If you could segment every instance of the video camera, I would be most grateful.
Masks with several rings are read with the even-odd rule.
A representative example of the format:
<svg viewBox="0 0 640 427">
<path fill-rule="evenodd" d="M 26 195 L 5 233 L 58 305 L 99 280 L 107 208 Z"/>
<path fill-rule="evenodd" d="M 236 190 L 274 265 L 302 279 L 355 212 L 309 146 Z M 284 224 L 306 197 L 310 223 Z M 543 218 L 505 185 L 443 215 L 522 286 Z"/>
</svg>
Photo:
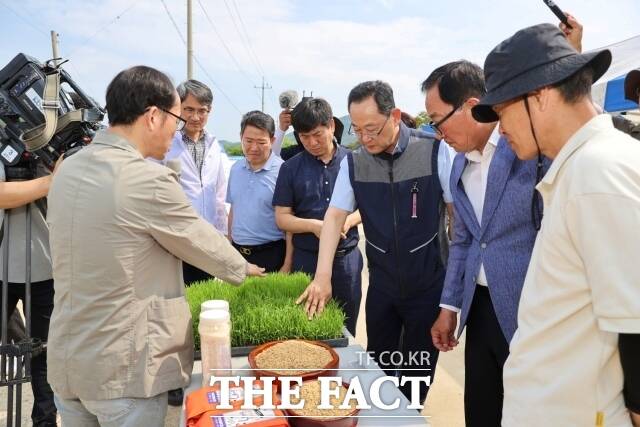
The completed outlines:
<svg viewBox="0 0 640 427">
<path fill-rule="evenodd" d="M 4 163 L 8 179 L 30 179 L 34 177 L 34 165 L 40 161 L 51 171 L 60 155 L 68 156 L 90 142 L 96 131 L 100 129 L 105 112 L 94 100 L 83 92 L 64 69 L 52 59 L 43 64 L 33 57 L 20 53 L 0 71 L 0 160 Z"/>
</svg>

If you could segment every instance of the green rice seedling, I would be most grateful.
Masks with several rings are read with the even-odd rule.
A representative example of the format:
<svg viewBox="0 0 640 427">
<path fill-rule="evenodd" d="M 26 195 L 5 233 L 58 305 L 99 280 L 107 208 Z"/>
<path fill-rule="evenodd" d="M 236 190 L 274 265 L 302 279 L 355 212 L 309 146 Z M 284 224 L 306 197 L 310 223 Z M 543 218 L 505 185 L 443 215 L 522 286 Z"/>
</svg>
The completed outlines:
<svg viewBox="0 0 640 427">
<path fill-rule="evenodd" d="M 341 338 L 345 315 L 335 301 L 328 302 L 323 313 L 312 320 L 308 320 L 303 307 L 294 303 L 310 282 L 310 277 L 302 273 L 288 274 L 273 273 L 263 277 L 248 277 L 241 286 L 233 286 L 218 280 L 212 280 L 195 284 L 186 289 L 186 296 L 189 303 L 192 316 L 196 348 L 199 349 L 198 323 L 201 303 L 213 299 L 222 299 L 229 302 L 232 326 L 231 338 L 233 347 L 258 345 L 270 341 L 296 338 L 314 340 Z"/>
</svg>

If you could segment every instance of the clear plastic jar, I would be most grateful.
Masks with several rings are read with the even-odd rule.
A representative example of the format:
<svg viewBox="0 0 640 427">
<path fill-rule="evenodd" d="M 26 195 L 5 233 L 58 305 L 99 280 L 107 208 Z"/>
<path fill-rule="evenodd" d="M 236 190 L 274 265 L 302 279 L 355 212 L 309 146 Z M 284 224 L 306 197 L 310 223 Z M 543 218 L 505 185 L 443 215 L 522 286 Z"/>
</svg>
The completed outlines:
<svg viewBox="0 0 640 427">
<path fill-rule="evenodd" d="M 198 327 L 200 338 L 201 358 L 203 379 L 202 386 L 205 387 L 210 385 L 211 376 L 231 376 L 231 325 L 229 312 L 221 309 L 212 309 L 200 313 Z"/>
<path fill-rule="evenodd" d="M 208 301 L 204 301 L 201 305 L 201 312 L 217 309 L 225 310 L 225 311 L 229 312 L 229 305 L 228 301 L 224 300 L 206 300 Z"/>
</svg>

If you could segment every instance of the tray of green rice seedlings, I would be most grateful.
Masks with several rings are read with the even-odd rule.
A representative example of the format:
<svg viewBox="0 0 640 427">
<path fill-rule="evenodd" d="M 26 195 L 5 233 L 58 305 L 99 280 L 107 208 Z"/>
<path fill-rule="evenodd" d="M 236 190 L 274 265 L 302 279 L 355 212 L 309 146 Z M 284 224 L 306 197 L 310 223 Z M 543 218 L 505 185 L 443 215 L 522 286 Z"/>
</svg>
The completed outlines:
<svg viewBox="0 0 640 427">
<path fill-rule="evenodd" d="M 299 339 L 321 341 L 333 347 L 346 347 L 349 343 L 344 331 L 345 314 L 334 300 L 328 302 L 322 314 L 309 321 L 304 311 L 304 305 L 296 305 L 295 301 L 306 288 L 311 280 L 308 275 L 301 273 L 288 274 L 274 273 L 263 277 L 249 277 L 239 286 L 230 285 L 219 280 L 211 280 L 194 284 L 186 289 L 186 296 L 190 306 L 196 350 L 196 357 L 199 357 L 200 341 L 198 331 L 200 308 L 201 303 L 208 300 L 226 300 L 229 304 L 232 328 L 231 336 L 232 356 L 246 356 L 257 346 L 267 342 L 291 339 Z"/>
</svg>

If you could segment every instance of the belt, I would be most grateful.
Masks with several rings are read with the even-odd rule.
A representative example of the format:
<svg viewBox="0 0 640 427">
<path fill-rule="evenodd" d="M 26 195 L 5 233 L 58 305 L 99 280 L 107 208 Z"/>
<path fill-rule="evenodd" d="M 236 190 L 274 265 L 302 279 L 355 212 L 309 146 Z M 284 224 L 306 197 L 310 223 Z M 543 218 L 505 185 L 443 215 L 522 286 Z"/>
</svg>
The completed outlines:
<svg viewBox="0 0 640 427">
<path fill-rule="evenodd" d="M 240 245 L 234 242 L 232 244 L 241 254 L 246 255 L 250 255 L 270 249 L 285 244 L 285 240 L 281 239 L 281 240 L 274 241 L 263 244 L 257 245 Z"/>
</svg>

